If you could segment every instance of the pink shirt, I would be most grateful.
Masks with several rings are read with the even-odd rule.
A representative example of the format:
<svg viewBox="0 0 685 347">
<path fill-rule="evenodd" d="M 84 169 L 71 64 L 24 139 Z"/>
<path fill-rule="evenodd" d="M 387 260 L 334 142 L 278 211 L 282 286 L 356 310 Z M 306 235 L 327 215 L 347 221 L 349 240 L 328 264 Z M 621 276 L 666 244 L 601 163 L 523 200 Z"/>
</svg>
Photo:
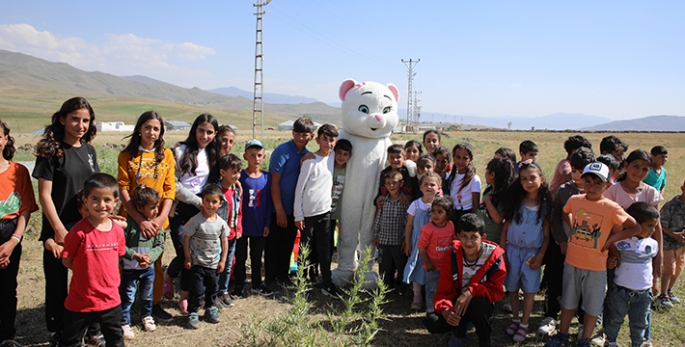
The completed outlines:
<svg viewBox="0 0 685 347">
<path fill-rule="evenodd" d="M 452 241 L 454 238 L 454 224 L 450 221 L 448 221 L 444 227 L 438 227 L 432 222 L 425 224 L 421 229 L 421 233 L 419 236 L 417 248 L 420 249 L 425 249 L 429 259 L 433 264 L 436 271 L 440 271 L 440 269 L 444 255 L 450 251 L 452 247 Z"/>
<path fill-rule="evenodd" d="M 564 177 L 564 172 L 570 172 L 572 168 L 571 167 L 570 160 L 566 159 L 562 159 L 557 165 L 555 169 L 554 175 L 552 180 L 550 183 L 550 192 L 553 198 L 555 196 L 557 191 L 562 184 L 566 183 L 566 179 Z"/>
</svg>

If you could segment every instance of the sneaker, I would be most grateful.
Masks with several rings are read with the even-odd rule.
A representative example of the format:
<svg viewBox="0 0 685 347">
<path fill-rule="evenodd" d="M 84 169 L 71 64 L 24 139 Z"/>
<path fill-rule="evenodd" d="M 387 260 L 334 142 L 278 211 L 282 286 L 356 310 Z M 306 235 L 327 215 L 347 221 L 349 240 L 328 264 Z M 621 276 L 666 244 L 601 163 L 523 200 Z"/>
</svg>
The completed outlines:
<svg viewBox="0 0 685 347">
<path fill-rule="evenodd" d="M 555 334 L 544 346 L 545 347 L 568 347 L 569 341 L 569 335 L 567 334 L 563 334 L 559 332 L 559 333 Z"/>
<path fill-rule="evenodd" d="M 604 346 L 605 347 L 618 347 L 618 344 L 615 342 L 611 342 L 607 341 Z"/>
<path fill-rule="evenodd" d="M 578 327 L 577 340 L 581 340 L 582 338 L 584 327 L 584 325 L 582 324 L 578 324 Z"/>
<path fill-rule="evenodd" d="M 667 293 L 668 296 L 672 304 L 673 303 L 680 303 L 680 301 L 679 299 L 670 288 Z"/>
<path fill-rule="evenodd" d="M 123 334 L 123 338 L 126 340 L 130 340 L 135 338 L 135 335 L 130 325 L 127 324 L 122 326 Z"/>
<path fill-rule="evenodd" d="M 267 287 L 274 293 L 279 293 L 283 290 L 282 289 L 275 280 L 266 284 Z"/>
<path fill-rule="evenodd" d="M 104 335 L 100 334 L 98 334 L 98 335 L 92 338 L 89 337 L 85 344 L 88 347 L 106 347 L 106 342 L 104 338 Z"/>
<path fill-rule="evenodd" d="M 238 298 L 243 297 L 244 293 L 244 287 L 242 286 L 235 286 L 234 290 L 231 293 L 230 291 L 230 296 L 233 297 Z M 234 305 L 229 305 L 232 306 Z"/>
<path fill-rule="evenodd" d="M 537 334 L 544 336 L 552 336 L 556 329 L 556 320 L 552 317 L 545 317 L 540 324 L 537 330 Z"/>
<path fill-rule="evenodd" d="M 259 287 L 255 288 L 252 288 L 251 291 L 254 294 L 256 294 L 264 296 L 270 296 L 274 294 L 274 291 L 266 285 L 263 282 Z"/>
<path fill-rule="evenodd" d="M 661 294 L 658 298 L 657 303 L 659 306 L 667 308 L 671 308 L 674 306 L 669 297 L 667 294 Z"/>
<path fill-rule="evenodd" d="M 340 299 L 342 294 L 338 288 L 332 283 L 327 284 L 329 285 L 324 285 L 324 286 L 321 291 L 325 295 L 330 297 L 334 299 Z"/>
<path fill-rule="evenodd" d="M 458 337 L 453 334 L 455 333 L 451 333 L 448 342 L 447 346 L 450 347 L 460 347 L 464 346 L 467 340 L 467 339 L 466 335 L 462 337 Z"/>
<path fill-rule="evenodd" d="M 220 315 L 219 317 L 218 311 L 216 307 L 211 307 L 205 310 L 204 319 L 209 323 L 215 324 L 220 322 L 221 320 Z"/>
<path fill-rule="evenodd" d="M 156 330 L 156 326 L 153 317 L 149 316 L 142 318 L 142 324 L 144 328 L 144 330 L 148 332 L 152 332 Z"/>
<path fill-rule="evenodd" d="M 410 309 L 413 310 L 421 310 L 423 306 L 422 300 L 421 297 L 414 296 Z"/>
<path fill-rule="evenodd" d="M 193 329 L 199 329 L 200 325 L 199 324 L 199 317 L 197 312 L 192 312 L 188 314 L 188 326 Z"/>
<path fill-rule="evenodd" d="M 164 310 L 158 303 L 157 305 L 153 305 L 152 314 L 152 315 L 157 321 L 162 322 L 169 322 L 173 320 L 173 316 L 169 313 Z"/>
<path fill-rule="evenodd" d="M 605 345 L 606 340 L 606 336 L 602 328 L 595 336 L 590 339 L 590 342 L 592 346 L 597 346 L 601 347 Z"/>
<path fill-rule="evenodd" d="M 229 293 L 223 293 L 220 297 L 220 299 L 222 303 L 225 307 L 231 307 L 235 305 L 233 299 Z"/>
<path fill-rule="evenodd" d="M 18 342 L 15 340 L 2 340 L 4 341 L 0 342 L 0 347 L 21 347 L 22 345 Z"/>
<path fill-rule="evenodd" d="M 580 340 L 579 340 L 576 346 L 579 347 L 591 347 L 591 341 L 588 339 L 582 339 Z"/>
<path fill-rule="evenodd" d="M 653 347 L 653 345 L 651 341 L 652 340 L 648 340 L 644 342 L 641 347 Z"/>
<path fill-rule="evenodd" d="M 503 304 L 502 308 L 504 312 L 508 312 L 510 313 L 512 312 L 512 308 L 510 302 L 505 302 L 507 303 Z"/>
</svg>

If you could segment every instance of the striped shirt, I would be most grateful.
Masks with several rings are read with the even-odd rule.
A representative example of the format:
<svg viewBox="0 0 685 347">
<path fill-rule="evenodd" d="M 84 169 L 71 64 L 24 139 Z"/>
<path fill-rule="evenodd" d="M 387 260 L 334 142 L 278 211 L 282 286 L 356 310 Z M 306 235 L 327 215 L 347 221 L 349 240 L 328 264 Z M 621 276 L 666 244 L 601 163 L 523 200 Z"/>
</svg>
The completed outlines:
<svg viewBox="0 0 685 347">
<path fill-rule="evenodd" d="M 374 238 L 378 239 L 380 245 L 393 246 L 398 246 L 403 243 L 405 236 L 405 228 L 408 216 L 407 211 L 409 204 L 403 204 L 399 201 L 406 194 L 400 193 L 399 197 L 392 201 L 389 195 L 382 196 L 383 208 L 378 210 L 375 217 L 373 229 L 374 233 Z"/>
</svg>

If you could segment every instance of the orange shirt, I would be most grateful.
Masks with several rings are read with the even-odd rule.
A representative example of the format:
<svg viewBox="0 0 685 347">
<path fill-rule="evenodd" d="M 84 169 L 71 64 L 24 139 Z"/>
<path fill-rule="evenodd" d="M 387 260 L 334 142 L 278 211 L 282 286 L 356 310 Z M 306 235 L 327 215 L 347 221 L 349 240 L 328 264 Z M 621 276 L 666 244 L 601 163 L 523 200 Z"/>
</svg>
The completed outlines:
<svg viewBox="0 0 685 347">
<path fill-rule="evenodd" d="M 612 228 L 616 225 L 622 225 L 628 217 L 627 213 L 616 203 L 606 198 L 602 198 L 597 201 L 586 200 L 585 194 L 572 196 L 568 201 L 563 209 L 564 213 L 572 213 L 571 235 L 567 243 L 566 263 L 580 269 L 595 271 L 605 271 L 608 251 L 601 251 L 610 235 Z"/>
<path fill-rule="evenodd" d="M 31 181 L 31 177 L 27 168 L 20 164 L 10 161 L 8 169 L 0 174 L 0 213 L 1 219 L 11 219 L 16 218 L 26 210 L 30 213 L 38 210 Z"/>
</svg>

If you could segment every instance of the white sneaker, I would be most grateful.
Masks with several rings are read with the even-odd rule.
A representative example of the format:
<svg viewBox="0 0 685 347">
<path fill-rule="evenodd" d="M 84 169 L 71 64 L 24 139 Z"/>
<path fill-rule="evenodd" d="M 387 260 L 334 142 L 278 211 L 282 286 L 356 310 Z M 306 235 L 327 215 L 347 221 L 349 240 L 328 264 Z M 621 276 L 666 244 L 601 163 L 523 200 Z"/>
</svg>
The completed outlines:
<svg viewBox="0 0 685 347">
<path fill-rule="evenodd" d="M 597 346 L 601 347 L 605 345 L 606 337 L 603 330 L 601 330 L 593 337 L 592 337 L 590 341 L 592 346 Z"/>
<path fill-rule="evenodd" d="M 582 338 L 584 328 L 583 324 L 578 324 L 578 330 L 577 339 L 579 342 Z"/>
<path fill-rule="evenodd" d="M 642 347 L 653 347 L 653 345 L 651 341 L 652 340 L 649 340 L 645 341 L 642 345 Z"/>
<path fill-rule="evenodd" d="M 127 340 L 129 340 L 134 339 L 135 335 L 130 325 L 124 325 L 123 327 L 122 325 L 123 334 L 123 338 Z"/>
<path fill-rule="evenodd" d="M 556 329 L 556 322 L 554 318 L 552 317 L 545 317 L 542 321 L 537 330 L 538 335 L 548 336 L 552 336 L 554 332 Z"/>
<path fill-rule="evenodd" d="M 152 332 L 156 330 L 156 326 L 153 317 L 149 316 L 142 318 L 142 323 L 145 331 L 150 332 Z"/>
</svg>

